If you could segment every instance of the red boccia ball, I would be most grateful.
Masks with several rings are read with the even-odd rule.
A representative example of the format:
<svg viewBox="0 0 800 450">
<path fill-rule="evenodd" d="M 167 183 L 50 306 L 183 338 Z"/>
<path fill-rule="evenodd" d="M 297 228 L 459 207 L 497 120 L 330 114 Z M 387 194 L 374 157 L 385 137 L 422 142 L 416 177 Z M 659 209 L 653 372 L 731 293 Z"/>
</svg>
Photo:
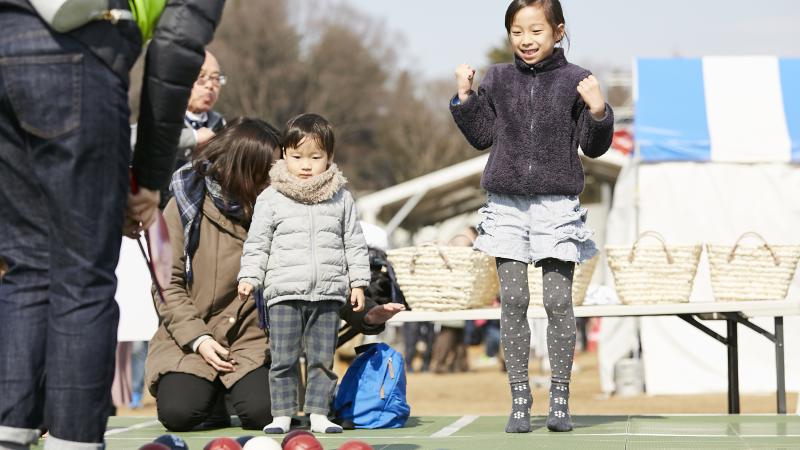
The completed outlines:
<svg viewBox="0 0 800 450">
<path fill-rule="evenodd" d="M 281 443 L 281 447 L 284 448 L 287 442 L 297 436 L 304 435 L 314 437 L 313 433 L 310 432 L 306 430 L 299 429 L 295 429 L 295 430 L 290 431 L 283 439 Z"/>
<path fill-rule="evenodd" d="M 323 450 L 321 443 L 313 435 L 301 434 L 288 440 L 283 446 L 283 450 Z"/>
<path fill-rule="evenodd" d="M 241 450 L 241 447 L 237 441 L 233 439 L 224 437 L 222 438 L 217 438 L 210 441 L 204 448 L 204 450 Z"/>
<path fill-rule="evenodd" d="M 342 444 L 337 450 L 374 450 L 372 446 L 367 443 L 363 441 L 357 440 L 349 440 Z"/>
</svg>

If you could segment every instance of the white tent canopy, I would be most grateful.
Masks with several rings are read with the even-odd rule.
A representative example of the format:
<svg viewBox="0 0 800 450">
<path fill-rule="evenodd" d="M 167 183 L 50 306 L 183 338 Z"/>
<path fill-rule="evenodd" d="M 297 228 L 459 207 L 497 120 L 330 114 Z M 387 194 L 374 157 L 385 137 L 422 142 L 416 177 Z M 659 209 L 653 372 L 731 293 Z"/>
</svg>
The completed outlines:
<svg viewBox="0 0 800 450">
<path fill-rule="evenodd" d="M 417 229 L 424 226 L 436 224 L 452 217 L 477 210 L 485 201 L 485 194 L 480 185 L 481 175 L 488 159 L 488 153 L 483 155 L 430 173 L 383 190 L 363 196 L 357 200 L 358 210 L 364 220 L 371 223 L 381 222 L 386 224 L 387 232 L 391 233 L 395 228 L 401 225 L 408 229 Z M 599 159 L 582 158 L 585 170 L 593 180 L 606 183 L 614 183 L 625 157 L 615 151 L 610 151 Z"/>
<path fill-rule="evenodd" d="M 625 169 L 618 180 L 608 226 L 607 243 L 630 245 L 641 231 L 654 230 L 662 234 L 670 244 L 695 243 L 733 244 L 745 231 L 757 231 L 773 244 L 800 244 L 800 203 L 797 199 L 800 184 L 800 110 L 800 60 L 786 60 L 770 57 L 639 60 L 636 65 L 636 134 L 639 160 Z M 727 388 L 725 347 L 677 318 L 641 318 L 640 329 L 646 387 L 650 394 L 676 394 L 724 392 Z M 741 391 L 746 392 L 775 392 L 774 346 L 749 329 L 739 334 Z M 786 318 L 785 326 L 787 389 L 800 391 L 800 318 Z M 691 301 L 714 301 L 705 254 L 697 274 Z M 800 302 L 800 282 L 796 276 L 788 298 Z M 724 323 L 711 322 L 708 326 L 725 336 Z M 771 319 L 753 321 L 763 328 L 772 330 Z"/>
</svg>

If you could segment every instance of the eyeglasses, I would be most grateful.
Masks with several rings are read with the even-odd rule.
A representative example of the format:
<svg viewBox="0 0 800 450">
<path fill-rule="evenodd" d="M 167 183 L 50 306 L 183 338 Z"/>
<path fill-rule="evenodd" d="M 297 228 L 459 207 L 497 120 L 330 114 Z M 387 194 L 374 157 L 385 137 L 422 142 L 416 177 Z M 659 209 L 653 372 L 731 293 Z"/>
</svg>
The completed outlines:
<svg viewBox="0 0 800 450">
<path fill-rule="evenodd" d="M 199 75 L 195 83 L 201 86 L 205 85 L 207 81 L 208 82 L 215 86 L 224 86 L 226 83 L 226 76 L 219 74 L 221 75 Z"/>
</svg>

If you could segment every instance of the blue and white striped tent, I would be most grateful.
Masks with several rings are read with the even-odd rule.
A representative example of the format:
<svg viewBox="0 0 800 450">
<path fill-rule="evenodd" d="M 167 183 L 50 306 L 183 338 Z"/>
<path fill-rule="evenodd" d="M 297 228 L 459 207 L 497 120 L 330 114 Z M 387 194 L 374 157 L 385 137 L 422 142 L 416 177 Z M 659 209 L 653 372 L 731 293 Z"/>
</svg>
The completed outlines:
<svg viewBox="0 0 800 450">
<path fill-rule="evenodd" d="M 636 102 L 635 133 L 642 162 L 682 161 L 719 162 L 800 162 L 800 59 L 785 59 L 767 56 L 745 57 L 738 56 L 677 59 L 637 59 L 635 66 L 634 98 Z"/>
<path fill-rule="evenodd" d="M 671 245 L 702 243 L 732 245 L 746 231 L 756 231 L 772 244 L 800 244 L 800 209 L 794 207 L 800 182 L 800 59 L 783 59 L 772 57 L 708 57 L 693 59 L 640 59 L 635 62 L 635 136 L 641 163 L 625 165 L 617 180 L 606 227 L 605 244 L 631 246 L 641 231 L 656 230 Z M 727 383 L 725 354 L 713 339 L 698 339 L 698 331 L 678 318 L 666 316 L 639 318 L 639 331 L 626 337 L 622 327 L 607 335 L 615 335 L 614 351 L 628 352 L 625 342 L 641 343 L 647 393 L 657 395 L 723 392 Z M 738 342 L 740 358 L 739 375 L 741 392 L 756 393 L 774 392 L 774 358 L 763 338 L 754 333 L 740 333 Z M 707 258 L 701 258 L 694 281 L 691 301 L 715 301 Z M 787 317 L 785 324 L 787 348 L 800 343 L 800 317 Z M 793 390 L 800 389 L 800 358 L 787 358 L 787 381 Z M 789 292 L 788 300 L 800 301 L 800 274 Z M 718 333 L 725 334 L 724 324 L 706 323 Z M 756 319 L 761 326 L 770 329 L 769 319 Z"/>
</svg>

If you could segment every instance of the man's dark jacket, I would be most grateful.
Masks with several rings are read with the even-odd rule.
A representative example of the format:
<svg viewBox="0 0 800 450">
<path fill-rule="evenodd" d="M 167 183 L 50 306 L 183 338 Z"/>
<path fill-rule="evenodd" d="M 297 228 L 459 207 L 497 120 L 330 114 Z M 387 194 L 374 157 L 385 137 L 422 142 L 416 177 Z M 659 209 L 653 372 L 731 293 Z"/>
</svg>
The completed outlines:
<svg viewBox="0 0 800 450">
<path fill-rule="evenodd" d="M 192 86 L 198 75 L 205 57 L 205 46 L 211 41 L 214 31 L 220 20 L 225 0 L 168 0 L 147 50 L 133 163 L 133 171 L 139 185 L 152 190 L 157 190 L 168 185 L 174 166 L 176 148 Z M 115 24 L 105 21 L 95 21 L 68 33 L 81 42 L 128 84 L 130 70 L 140 53 L 142 45 L 140 32 L 135 22 L 122 20 Z M 36 14 L 27 0 L 0 0 L 0 13 L 6 7 L 18 7 Z M 111 7 L 128 9 L 128 0 L 110 0 Z"/>
</svg>

